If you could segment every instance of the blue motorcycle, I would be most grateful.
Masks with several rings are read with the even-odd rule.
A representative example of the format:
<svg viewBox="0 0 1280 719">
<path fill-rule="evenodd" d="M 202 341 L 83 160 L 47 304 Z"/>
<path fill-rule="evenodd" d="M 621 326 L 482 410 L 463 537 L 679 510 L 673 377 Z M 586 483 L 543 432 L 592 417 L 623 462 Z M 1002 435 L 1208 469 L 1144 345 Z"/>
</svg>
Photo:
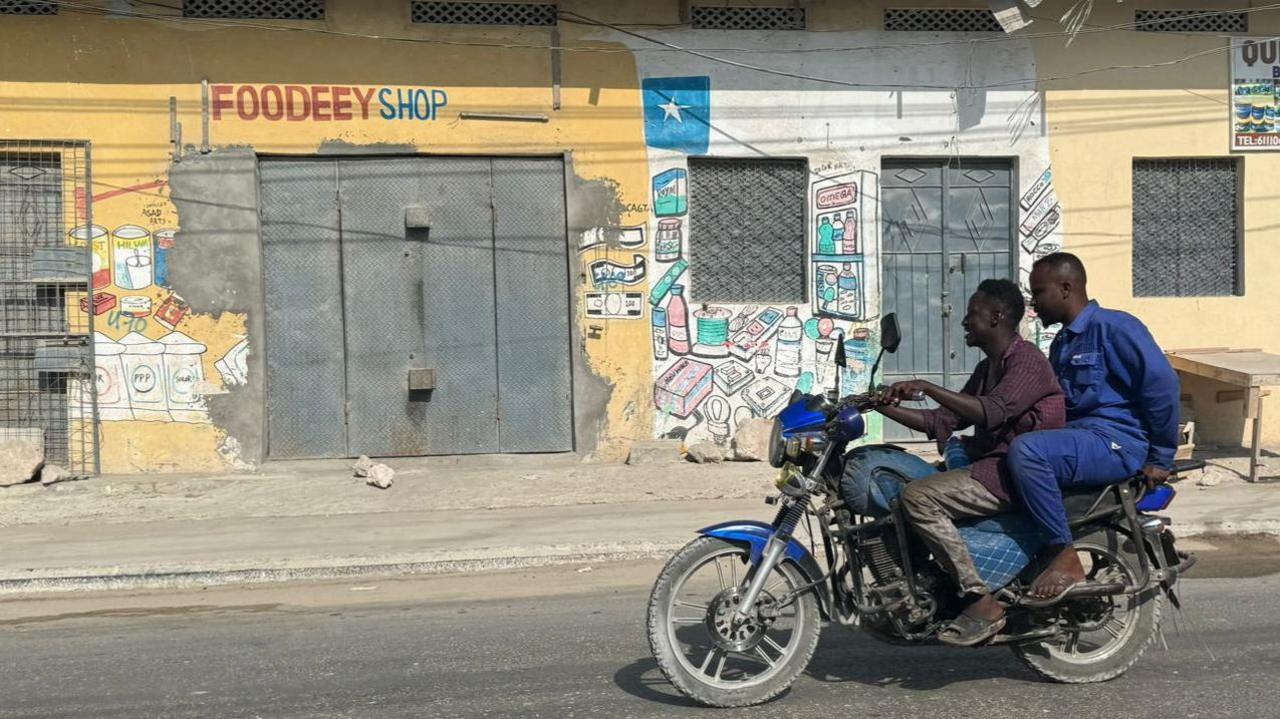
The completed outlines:
<svg viewBox="0 0 1280 719">
<path fill-rule="evenodd" d="M 770 463 L 780 469 L 777 494 L 765 500 L 779 508 L 773 522 L 732 521 L 705 528 L 666 563 L 651 593 L 647 621 L 651 651 L 665 677 L 683 694 L 705 706 L 743 707 L 767 701 L 787 689 L 811 661 L 823 623 L 839 623 L 893 644 L 938 645 L 937 633 L 963 609 L 956 585 L 912 531 L 896 498 L 906 483 L 941 469 L 895 446 L 884 444 L 845 449 L 866 432 L 864 414 L 881 405 L 881 393 L 870 391 L 841 398 L 838 388 L 824 396 L 796 393 L 774 422 Z M 1178 608 L 1177 580 L 1194 564 L 1194 557 L 1177 550 L 1168 519 L 1154 514 L 1170 505 L 1176 490 L 1165 484 L 1150 492 L 1137 477 L 1122 484 L 1067 493 L 1064 497 L 1088 580 L 1051 608 L 1031 608 L 1022 601 L 1042 567 L 1035 559 L 1043 547 L 1038 534 L 1025 515 L 1011 514 L 962 523 L 960 529 L 984 581 L 1007 607 L 1006 627 L 983 646 L 1007 645 L 1025 665 L 1049 680 L 1068 683 L 1100 682 L 1117 677 L 1133 666 L 1158 635 L 1165 599 Z M 870 375 L 874 377 L 885 352 L 895 352 L 901 339 L 896 317 L 890 313 L 881 322 L 881 350 Z M 1204 462 L 1182 462 L 1175 473 L 1203 467 Z M 842 369 L 846 363 L 841 342 L 834 361 Z M 824 562 L 815 558 L 820 540 Z M 797 535 L 803 523 L 808 541 Z"/>
</svg>

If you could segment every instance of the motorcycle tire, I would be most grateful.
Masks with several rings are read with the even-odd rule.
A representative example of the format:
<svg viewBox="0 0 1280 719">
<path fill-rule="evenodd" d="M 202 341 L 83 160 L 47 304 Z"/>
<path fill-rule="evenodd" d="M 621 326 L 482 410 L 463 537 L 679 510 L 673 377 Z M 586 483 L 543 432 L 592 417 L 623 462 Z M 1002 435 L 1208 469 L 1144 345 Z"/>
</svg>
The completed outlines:
<svg viewBox="0 0 1280 719">
<path fill-rule="evenodd" d="M 768 670 L 768 676 L 739 688 L 714 687 L 706 675 L 693 671 L 676 655 L 680 649 L 674 642 L 670 619 L 673 596 L 678 596 L 683 583 L 692 572 L 717 556 L 732 555 L 744 562 L 749 555 L 746 548 L 713 537 L 700 537 L 681 548 L 665 565 L 653 588 L 648 606 L 647 627 L 651 652 L 664 676 L 686 697 L 709 707 L 744 707 L 762 703 L 784 692 L 807 667 L 817 646 L 822 624 L 818 603 L 812 590 L 795 598 L 798 619 L 787 654 L 776 659 L 781 666 Z M 781 573 L 792 588 L 805 584 L 808 580 L 794 564 L 783 562 L 774 570 L 774 574 Z"/>
<path fill-rule="evenodd" d="M 1011 648 L 1022 663 L 1040 676 L 1055 682 L 1077 684 L 1105 682 L 1122 675 L 1136 663 L 1158 636 L 1164 595 L 1157 587 L 1131 597 L 1115 597 L 1114 601 L 1126 603 L 1126 619 L 1121 630 L 1114 630 L 1116 619 L 1108 619 L 1102 627 L 1114 636 L 1104 652 L 1098 649 L 1096 658 L 1077 656 L 1066 650 L 1071 644 L 1061 648 L 1049 641 L 1015 646 Z M 1136 582 L 1141 572 L 1137 553 L 1138 549 L 1128 535 L 1112 528 L 1102 528 L 1075 541 L 1076 551 L 1104 557 L 1120 566 L 1130 582 Z"/>
</svg>

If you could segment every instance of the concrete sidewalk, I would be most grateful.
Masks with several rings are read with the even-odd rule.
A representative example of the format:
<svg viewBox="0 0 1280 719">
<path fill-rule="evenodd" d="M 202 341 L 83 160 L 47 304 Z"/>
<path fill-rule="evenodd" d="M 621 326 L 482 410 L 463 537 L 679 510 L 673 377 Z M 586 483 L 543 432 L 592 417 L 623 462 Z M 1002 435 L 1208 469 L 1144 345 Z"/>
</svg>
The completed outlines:
<svg viewBox="0 0 1280 719">
<path fill-rule="evenodd" d="M 663 556 L 691 539 L 701 526 L 733 518 L 771 519 L 773 509 L 765 504 L 773 471 L 764 464 L 633 466 L 582 463 L 571 457 L 524 457 L 468 461 L 418 460 L 396 461 L 396 484 L 384 492 L 351 477 L 348 462 L 308 462 L 269 466 L 260 473 L 225 476 L 106 477 L 48 487 L 24 485 L 0 492 L 0 593 L 162 587 L 340 577 L 471 571 L 562 563 L 592 563 Z M 1169 512 L 1180 535 L 1263 533 L 1280 535 L 1280 483 L 1250 485 L 1240 480 L 1235 457 L 1215 459 L 1210 471 L 1178 482 L 1179 495 Z"/>
</svg>

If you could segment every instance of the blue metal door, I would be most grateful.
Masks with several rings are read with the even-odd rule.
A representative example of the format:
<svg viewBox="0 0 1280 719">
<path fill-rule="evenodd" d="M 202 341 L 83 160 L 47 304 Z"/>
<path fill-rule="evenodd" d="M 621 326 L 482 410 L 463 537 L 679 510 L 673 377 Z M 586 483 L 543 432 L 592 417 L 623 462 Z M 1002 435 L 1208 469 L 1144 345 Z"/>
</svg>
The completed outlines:
<svg viewBox="0 0 1280 719">
<path fill-rule="evenodd" d="M 882 313 L 897 312 L 904 336 L 899 352 L 884 359 L 884 383 L 918 377 L 959 391 L 981 357 L 980 350 L 965 347 L 961 323 L 969 297 L 983 279 L 1014 277 L 1016 249 L 1015 187 L 1011 160 L 949 158 L 936 160 L 887 160 L 882 167 Z M 888 420 L 885 424 L 885 440 L 920 440 L 924 437 Z"/>
</svg>

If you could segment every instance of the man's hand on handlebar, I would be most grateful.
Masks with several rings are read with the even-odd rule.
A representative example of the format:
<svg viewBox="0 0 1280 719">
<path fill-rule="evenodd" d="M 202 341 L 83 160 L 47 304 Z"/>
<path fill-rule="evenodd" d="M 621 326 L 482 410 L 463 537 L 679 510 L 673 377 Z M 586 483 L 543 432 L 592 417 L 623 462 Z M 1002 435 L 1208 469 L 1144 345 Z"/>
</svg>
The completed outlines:
<svg viewBox="0 0 1280 719">
<path fill-rule="evenodd" d="M 1146 484 L 1148 490 L 1152 490 L 1157 486 L 1166 482 L 1170 476 L 1171 472 L 1169 470 L 1161 468 L 1157 466 L 1148 464 L 1144 466 L 1141 472 L 1145 480 Z"/>
<path fill-rule="evenodd" d="M 925 380 L 909 380 L 895 383 L 881 392 L 885 405 L 896 406 L 904 401 L 919 401 L 925 398 L 925 389 L 933 385 Z"/>
</svg>

